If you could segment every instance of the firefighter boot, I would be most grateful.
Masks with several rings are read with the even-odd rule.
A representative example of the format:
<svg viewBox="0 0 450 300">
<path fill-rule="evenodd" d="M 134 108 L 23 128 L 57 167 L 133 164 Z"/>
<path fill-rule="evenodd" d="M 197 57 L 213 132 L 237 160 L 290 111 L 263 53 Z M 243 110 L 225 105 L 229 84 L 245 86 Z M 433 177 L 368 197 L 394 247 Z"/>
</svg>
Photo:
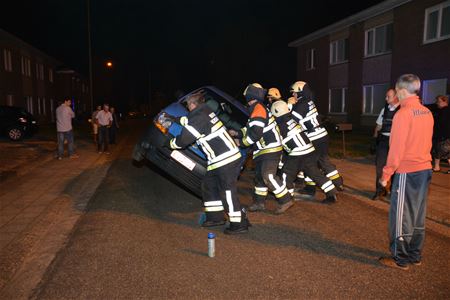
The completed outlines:
<svg viewBox="0 0 450 300">
<path fill-rule="evenodd" d="M 302 189 L 296 190 L 294 192 L 294 200 L 297 201 L 304 199 L 307 200 L 311 200 L 315 198 L 316 189 L 315 185 L 304 185 L 306 186 Z"/>
<path fill-rule="evenodd" d="M 337 196 L 334 194 L 328 194 L 328 192 L 325 199 L 320 202 L 323 204 L 333 204 L 337 202 Z"/>
<path fill-rule="evenodd" d="M 248 207 L 248 210 L 251 212 L 265 211 L 265 204 L 266 203 L 262 202 L 255 201 L 253 204 Z"/>
<path fill-rule="evenodd" d="M 252 226 L 248 219 L 247 214 L 245 209 L 243 207 L 241 218 L 241 222 L 230 222 L 230 226 L 225 229 L 223 233 L 230 235 L 246 233 L 248 232 L 248 227 Z"/>
</svg>

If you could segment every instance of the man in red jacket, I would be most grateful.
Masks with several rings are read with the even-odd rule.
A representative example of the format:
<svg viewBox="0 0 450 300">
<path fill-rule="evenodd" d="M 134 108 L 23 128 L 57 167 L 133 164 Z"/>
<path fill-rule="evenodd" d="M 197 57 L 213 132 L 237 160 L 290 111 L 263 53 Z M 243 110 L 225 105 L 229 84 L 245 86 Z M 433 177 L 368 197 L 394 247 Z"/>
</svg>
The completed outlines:
<svg viewBox="0 0 450 300">
<path fill-rule="evenodd" d="M 396 91 L 400 104 L 400 108 L 394 116 L 390 139 L 390 147 L 386 165 L 383 169 L 383 174 L 380 180 L 380 184 L 385 187 L 389 178 L 393 175 L 390 204 L 389 221 L 389 229 L 391 257 L 383 257 L 378 261 L 387 266 L 407 270 L 410 264 L 421 265 L 421 252 L 424 244 L 426 207 L 428 189 L 431 178 L 431 157 L 430 153 L 432 144 L 433 120 L 431 112 L 421 104 L 417 95 L 420 89 L 420 79 L 414 74 L 405 74 L 398 79 L 396 85 Z"/>
</svg>

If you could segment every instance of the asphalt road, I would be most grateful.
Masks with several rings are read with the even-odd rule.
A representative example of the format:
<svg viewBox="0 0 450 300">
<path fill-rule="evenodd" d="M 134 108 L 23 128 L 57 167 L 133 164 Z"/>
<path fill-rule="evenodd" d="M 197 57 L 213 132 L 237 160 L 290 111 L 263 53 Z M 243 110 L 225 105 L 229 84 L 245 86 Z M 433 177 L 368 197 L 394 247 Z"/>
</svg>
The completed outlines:
<svg viewBox="0 0 450 300">
<path fill-rule="evenodd" d="M 299 202 L 283 216 L 255 212 L 249 216 L 253 224 L 248 235 L 227 236 L 222 233 L 223 227 L 212 230 L 217 234 L 215 259 L 207 256 L 207 230 L 198 227 L 198 219 L 201 208 L 201 201 L 152 168 L 134 166 L 130 160 L 133 143 L 122 151 L 92 199 L 89 210 L 80 220 L 65 248 L 61 250 L 33 297 L 40 299 L 62 299 L 66 298 L 91 299 L 186 299 L 191 298 L 214 299 L 379 298 L 407 298 L 450 299 L 450 238 L 431 231 L 427 232 L 423 264 L 406 271 L 386 268 L 378 264 L 377 257 L 388 254 L 387 213 L 349 196 L 341 196 L 336 206 L 326 206 L 314 201 Z M 242 203 L 249 204 L 251 188 L 251 170 L 244 174 L 239 185 Z"/>
</svg>

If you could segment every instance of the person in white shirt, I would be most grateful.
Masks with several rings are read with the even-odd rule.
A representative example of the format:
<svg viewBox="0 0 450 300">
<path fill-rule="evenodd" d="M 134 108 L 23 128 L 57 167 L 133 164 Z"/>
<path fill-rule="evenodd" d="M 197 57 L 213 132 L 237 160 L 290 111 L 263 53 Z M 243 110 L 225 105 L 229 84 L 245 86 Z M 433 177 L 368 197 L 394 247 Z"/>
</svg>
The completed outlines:
<svg viewBox="0 0 450 300">
<path fill-rule="evenodd" d="M 389 149 L 389 144 L 390 134 L 392 123 L 393 117 L 400 107 L 399 106 L 399 101 L 397 97 L 394 89 L 389 89 L 386 93 L 386 103 L 384 107 L 381 111 L 376 121 L 376 126 L 374 132 L 374 138 L 376 138 L 376 189 L 375 193 L 372 198 L 372 200 L 382 200 L 383 197 L 387 195 L 387 191 L 384 187 L 380 185 L 379 180 L 381 178 L 383 167 L 385 166 Z"/>
<path fill-rule="evenodd" d="M 98 105 L 96 109 L 92 114 L 91 120 L 93 129 L 94 140 L 94 144 L 97 144 L 98 142 L 98 125 L 96 121 L 96 116 L 98 113 L 98 112 L 102 110 L 102 106 L 100 105 Z"/>
<path fill-rule="evenodd" d="M 66 99 L 56 110 L 57 141 L 58 143 L 57 156 L 58 160 L 61 160 L 64 154 L 64 141 L 67 140 L 68 148 L 68 154 L 70 158 L 78 158 L 78 155 L 74 153 L 74 141 L 72 127 L 72 120 L 75 116 L 75 115 L 71 107 L 71 99 Z"/>
<path fill-rule="evenodd" d="M 109 141 L 109 128 L 111 127 L 112 121 L 113 120 L 111 112 L 109 110 L 109 106 L 108 104 L 104 104 L 102 110 L 98 112 L 95 118 L 96 118 L 96 122 L 98 126 L 99 133 L 98 140 L 98 153 L 100 153 L 104 152 L 109 155 L 108 147 Z"/>
</svg>

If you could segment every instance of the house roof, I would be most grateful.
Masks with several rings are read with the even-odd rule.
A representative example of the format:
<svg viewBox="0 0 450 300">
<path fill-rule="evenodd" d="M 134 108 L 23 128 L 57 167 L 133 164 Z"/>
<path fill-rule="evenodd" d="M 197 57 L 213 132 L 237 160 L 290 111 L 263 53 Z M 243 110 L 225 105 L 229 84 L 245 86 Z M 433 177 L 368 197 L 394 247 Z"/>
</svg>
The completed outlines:
<svg viewBox="0 0 450 300">
<path fill-rule="evenodd" d="M 288 44 L 289 47 L 297 47 L 301 45 L 316 39 L 320 38 L 329 34 L 336 31 L 341 30 L 348 27 L 352 25 L 366 20 L 391 10 L 406 3 L 413 1 L 411 0 L 387 0 L 348 17 L 330 25 L 318 30 L 298 39 L 293 41 Z"/>
</svg>

